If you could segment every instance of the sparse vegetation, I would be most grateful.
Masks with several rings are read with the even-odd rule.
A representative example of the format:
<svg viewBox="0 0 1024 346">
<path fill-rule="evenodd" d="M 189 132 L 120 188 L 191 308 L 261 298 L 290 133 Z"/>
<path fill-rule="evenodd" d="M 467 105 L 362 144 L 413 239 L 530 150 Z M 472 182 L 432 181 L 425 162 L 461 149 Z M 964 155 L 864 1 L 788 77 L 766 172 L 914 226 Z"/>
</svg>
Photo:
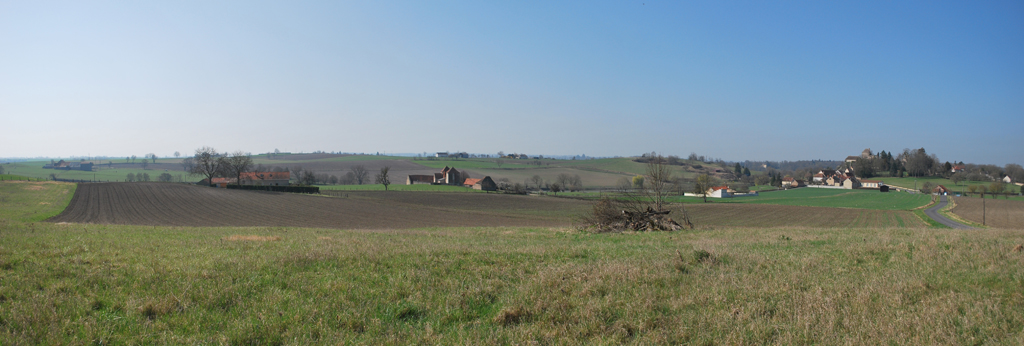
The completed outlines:
<svg viewBox="0 0 1024 346">
<path fill-rule="evenodd" d="M 265 227 L 196 228 L 23 222 L 5 203 L 0 258 L 0 339 L 4 344 L 141 343 L 334 344 L 467 344 L 490 343 L 527 344 L 700 344 L 728 342 L 747 344 L 934 344 L 1013 343 L 1020 339 L 1024 313 L 1019 277 L 1024 276 L 1024 256 L 1012 249 L 1024 242 L 1021 232 L 987 229 L 963 231 L 917 229 L 721 228 L 672 233 L 584 234 L 557 229 L 515 228 L 445 228 L 367 231 Z M 4 192 L 16 203 L 42 208 L 34 194 Z M 772 206 L 702 204 L 698 207 L 786 207 Z"/>
</svg>

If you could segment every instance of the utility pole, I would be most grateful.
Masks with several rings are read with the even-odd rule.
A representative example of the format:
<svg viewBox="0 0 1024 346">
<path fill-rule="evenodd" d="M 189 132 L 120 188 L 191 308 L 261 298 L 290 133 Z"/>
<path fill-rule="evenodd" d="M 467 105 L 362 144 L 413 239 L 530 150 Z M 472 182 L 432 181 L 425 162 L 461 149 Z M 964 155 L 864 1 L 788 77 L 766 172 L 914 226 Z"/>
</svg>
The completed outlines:
<svg viewBox="0 0 1024 346">
<path fill-rule="evenodd" d="M 983 195 L 982 194 L 983 204 L 983 225 L 986 225 L 986 215 L 985 200 Z"/>
</svg>

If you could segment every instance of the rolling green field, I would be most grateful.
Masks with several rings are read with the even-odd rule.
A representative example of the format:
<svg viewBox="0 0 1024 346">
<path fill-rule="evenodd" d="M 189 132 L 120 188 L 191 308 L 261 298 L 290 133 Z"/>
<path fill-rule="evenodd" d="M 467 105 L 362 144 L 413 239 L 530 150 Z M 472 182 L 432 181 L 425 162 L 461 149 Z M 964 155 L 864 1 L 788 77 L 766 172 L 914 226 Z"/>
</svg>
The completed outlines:
<svg viewBox="0 0 1024 346">
<path fill-rule="evenodd" d="M 0 211 L 0 344 L 562 344 L 1019 344 L 1024 341 L 1024 253 L 1012 250 L 1024 241 L 1020 231 L 832 228 L 715 229 L 666 233 L 587 234 L 563 229 L 513 228 L 451 228 L 357 231 L 296 228 L 202 228 L 38 223 L 31 220 L 55 210 L 73 184 L 37 183 L 42 189 L 3 186 Z M 31 207 L 13 211 L 14 204 Z"/>
<path fill-rule="evenodd" d="M 962 191 L 969 192 L 966 187 L 970 185 L 983 185 L 987 186 L 993 182 L 969 181 L 963 181 L 959 184 L 954 184 L 951 180 L 939 177 L 905 178 L 883 177 L 878 177 L 869 179 L 880 180 L 890 185 L 895 185 L 907 188 L 914 188 L 916 179 L 916 185 L 919 189 L 925 182 L 930 182 L 934 185 L 942 185 L 957 193 Z M 1013 184 L 1006 184 L 1007 192 L 1011 192 L 1015 193 L 1020 192 L 1020 187 Z"/>
<path fill-rule="evenodd" d="M 726 198 L 707 198 L 708 203 L 739 204 L 762 204 L 821 207 L 850 208 L 884 210 L 909 210 L 926 205 L 932 200 L 930 195 L 899 192 L 882 193 L 876 190 L 855 190 L 837 189 L 800 188 L 785 190 L 760 192 L 758 196 Z M 594 199 L 605 197 L 616 197 L 615 193 L 581 192 L 576 193 L 566 192 L 555 195 L 581 198 Z M 672 203 L 704 203 L 703 198 L 697 197 L 671 196 L 667 200 Z"/>
<path fill-rule="evenodd" d="M 459 192 L 480 193 L 487 191 L 475 190 L 467 187 L 446 185 L 434 185 L 424 184 L 406 185 L 393 184 L 388 186 L 388 190 L 393 191 L 418 191 L 441 192 Z M 321 190 L 356 191 L 385 191 L 383 184 L 365 184 L 363 185 L 318 185 Z"/>
<path fill-rule="evenodd" d="M 800 188 L 788 190 L 764 192 L 755 197 L 739 197 L 727 199 L 716 199 L 715 202 L 730 203 L 744 203 L 827 207 L 890 210 L 909 210 L 926 205 L 931 201 L 931 195 L 893 192 L 883 193 L 876 190 L 859 190 Z"/>
<path fill-rule="evenodd" d="M 94 167 L 94 171 L 57 170 L 41 168 L 48 162 L 38 161 L 22 162 L 6 165 L 5 168 L 8 173 L 29 177 L 41 179 L 49 179 L 50 174 L 57 174 L 57 178 L 64 179 L 107 181 L 125 181 L 127 174 L 131 173 L 137 175 L 145 173 L 150 175 L 150 181 L 156 181 L 159 175 L 166 172 L 176 177 L 180 173 L 187 182 L 189 179 L 188 175 L 181 171 L 157 169 L 143 169 L 140 164 L 136 164 L 137 167 L 108 169 L 98 165 Z M 198 177 L 191 180 L 199 181 Z M 160 163 L 166 163 L 164 160 Z"/>
</svg>

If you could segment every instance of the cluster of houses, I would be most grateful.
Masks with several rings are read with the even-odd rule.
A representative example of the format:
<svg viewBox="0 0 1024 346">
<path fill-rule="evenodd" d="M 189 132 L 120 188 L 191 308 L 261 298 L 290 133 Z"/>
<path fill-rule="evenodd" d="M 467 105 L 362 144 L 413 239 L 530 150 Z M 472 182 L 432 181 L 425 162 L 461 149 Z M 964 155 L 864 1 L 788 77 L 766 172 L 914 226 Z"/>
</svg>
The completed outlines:
<svg viewBox="0 0 1024 346">
<path fill-rule="evenodd" d="M 91 162 L 67 162 L 63 160 L 56 162 L 50 161 L 52 162 L 43 166 L 44 169 L 67 170 L 71 170 L 92 171 L 94 164 Z"/>
<path fill-rule="evenodd" d="M 422 184 L 443 185 L 464 186 L 478 190 L 489 191 L 495 191 L 497 187 L 496 183 L 488 176 L 481 178 L 474 179 L 463 177 L 466 174 L 459 172 L 456 168 L 446 166 L 441 172 L 430 175 L 408 175 L 406 185 Z"/>
</svg>

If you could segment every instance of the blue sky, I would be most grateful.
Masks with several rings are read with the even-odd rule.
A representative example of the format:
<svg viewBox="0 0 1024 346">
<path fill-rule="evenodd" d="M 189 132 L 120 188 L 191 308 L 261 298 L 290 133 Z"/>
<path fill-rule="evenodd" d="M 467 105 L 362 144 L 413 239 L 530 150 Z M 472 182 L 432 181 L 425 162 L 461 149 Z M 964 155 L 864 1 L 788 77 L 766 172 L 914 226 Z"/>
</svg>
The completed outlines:
<svg viewBox="0 0 1024 346">
<path fill-rule="evenodd" d="M 478 153 L 585 154 L 593 156 L 633 155 L 652 150 L 681 156 L 694 152 L 730 160 L 840 159 L 868 148 L 893 151 L 923 147 L 943 160 L 1001 164 L 1024 162 L 1024 2 L 1005 2 L 557 2 L 29 2 L 2 2 L 0 11 L 0 157 L 158 154 L 187 153 L 206 144 L 220 150 L 271 151 L 417 152 L 454 150 Z"/>
</svg>

